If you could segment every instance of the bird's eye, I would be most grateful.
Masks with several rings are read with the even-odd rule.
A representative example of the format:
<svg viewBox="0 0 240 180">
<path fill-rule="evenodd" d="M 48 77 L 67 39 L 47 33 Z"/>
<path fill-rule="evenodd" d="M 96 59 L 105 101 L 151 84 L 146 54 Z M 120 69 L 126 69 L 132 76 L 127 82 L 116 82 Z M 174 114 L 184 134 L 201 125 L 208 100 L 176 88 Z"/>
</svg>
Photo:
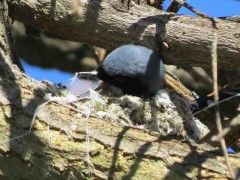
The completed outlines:
<svg viewBox="0 0 240 180">
<path fill-rule="evenodd" d="M 114 79 L 114 81 L 119 83 L 124 81 L 124 79 L 123 78 L 119 76 L 115 76 Z"/>
</svg>

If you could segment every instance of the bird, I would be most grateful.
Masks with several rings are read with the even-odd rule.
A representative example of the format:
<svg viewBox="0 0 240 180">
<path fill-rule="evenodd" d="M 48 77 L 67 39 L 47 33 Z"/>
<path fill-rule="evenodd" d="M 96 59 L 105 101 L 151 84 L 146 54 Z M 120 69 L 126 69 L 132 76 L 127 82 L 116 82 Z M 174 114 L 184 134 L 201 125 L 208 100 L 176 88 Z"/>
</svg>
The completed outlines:
<svg viewBox="0 0 240 180">
<path fill-rule="evenodd" d="M 156 92 L 164 87 L 165 80 L 164 76 L 165 72 L 165 68 L 162 59 L 159 54 L 159 53 L 151 49 L 138 45 L 134 45 L 130 44 L 121 46 L 113 51 L 109 54 L 108 54 L 103 63 L 97 70 L 97 74 L 98 78 L 115 86 L 121 89 L 124 95 L 125 94 L 139 96 L 144 95 L 142 96 L 148 97 L 153 96 Z"/>
<path fill-rule="evenodd" d="M 123 45 L 117 48 L 107 55 L 103 63 L 98 67 L 96 71 L 88 72 L 83 72 L 77 73 L 78 79 L 91 79 L 91 82 L 89 88 L 96 88 L 103 81 L 115 86 L 121 89 L 124 95 L 125 94 L 136 96 L 151 97 L 155 95 L 157 91 L 164 88 L 166 79 L 166 75 L 167 73 L 164 66 L 163 61 L 159 53 L 153 50 L 143 46 L 137 45 L 130 44 L 126 45 Z M 215 105 L 213 101 L 213 96 L 204 96 L 195 99 L 190 102 L 192 108 L 192 112 L 194 115 L 198 113 Z M 222 92 L 219 93 L 219 103 L 220 103 L 235 97 L 240 96 L 240 88 L 234 88 L 234 89 Z M 82 90 L 80 94 L 82 96 Z"/>
</svg>

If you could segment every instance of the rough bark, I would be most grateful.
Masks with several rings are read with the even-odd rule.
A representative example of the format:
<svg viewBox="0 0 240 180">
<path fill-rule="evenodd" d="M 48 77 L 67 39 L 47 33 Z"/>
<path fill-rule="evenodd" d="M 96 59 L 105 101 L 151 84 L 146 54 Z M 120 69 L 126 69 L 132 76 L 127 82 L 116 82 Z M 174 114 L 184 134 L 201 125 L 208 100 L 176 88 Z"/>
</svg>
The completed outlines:
<svg viewBox="0 0 240 180">
<path fill-rule="evenodd" d="M 12 64 L 13 56 L 11 49 L 11 40 L 9 36 L 8 28 L 6 28 L 7 18 L 6 12 L 1 7 L 0 18 L 0 76 L 1 80 L 0 93 L 0 136 L 1 140 L 0 149 L 0 179 L 81 179 L 85 178 L 102 179 L 114 178 L 115 179 L 129 179 L 133 178 L 140 179 L 158 179 L 163 178 L 168 179 L 205 178 L 222 179 L 229 178 L 229 174 L 225 163 L 224 158 L 218 150 L 210 146 L 203 144 L 195 144 L 194 142 L 177 140 L 170 136 L 159 136 L 155 133 L 130 127 L 123 127 L 117 126 L 101 118 L 91 117 L 86 120 L 85 115 L 77 116 L 78 112 L 74 110 L 55 102 L 50 102 L 38 112 L 38 115 L 31 133 L 28 133 L 32 118 L 37 106 L 43 103 L 43 98 L 46 93 L 51 93 L 56 96 L 56 89 L 50 84 L 46 82 L 39 82 L 35 81 L 20 71 L 16 66 Z M 236 171 L 239 166 L 239 160 L 234 156 L 230 156 L 230 162 Z M 76 123 L 77 127 L 72 124 L 75 116 Z M 86 141 L 87 137 L 91 138 L 89 142 Z M 0 4 L 3 7 L 2 0 Z M 50 131 L 47 130 L 49 125 Z"/>
<path fill-rule="evenodd" d="M 207 145 L 199 145 L 186 141 L 179 141 L 170 136 L 160 137 L 157 134 L 129 127 L 121 127 L 114 125 L 110 122 L 100 118 L 90 117 L 87 122 L 84 116 L 77 119 L 77 124 L 78 128 L 74 131 L 72 127 L 72 121 L 77 113 L 54 102 L 50 103 L 42 110 L 34 124 L 34 128 L 30 134 L 25 133 L 29 128 L 34 111 L 39 104 L 42 103 L 43 93 L 49 92 L 53 92 L 52 88 L 48 85 L 40 82 L 36 82 L 18 71 L 16 67 L 11 66 L 11 70 L 6 73 L 0 72 L 1 77 L 5 79 L 0 93 L 5 95 L 0 98 L 1 104 L 1 142 L 0 149 L 1 154 L 0 158 L 1 178 L 18 179 L 29 179 L 33 177 L 37 179 L 81 179 L 89 177 L 96 179 L 109 179 L 107 178 L 122 179 L 140 178 L 147 179 L 159 179 L 163 178 L 168 179 L 184 179 L 188 177 L 192 179 L 203 178 L 224 179 L 229 177 L 228 171 L 223 157 L 219 151 Z M 239 168 L 239 161 L 237 156 L 231 156 L 230 161 L 234 169 Z M 9 59 L 4 55 L 1 59 L 1 66 L 5 69 L 9 67 L 4 66 L 3 62 Z M 87 159 L 86 149 L 89 148 L 90 159 Z M 86 142 L 87 133 L 90 138 L 90 143 Z M 8 77 L 15 78 L 17 83 L 13 84 L 12 79 Z M 48 131 L 48 125 L 50 125 L 50 131 Z M 27 134 L 23 137 L 18 137 L 25 134 Z"/>
<path fill-rule="evenodd" d="M 54 102 L 50 103 L 43 108 L 34 124 L 34 128 L 30 134 L 25 134 L 29 129 L 34 110 L 43 100 L 43 94 L 47 92 L 54 92 L 50 85 L 34 81 L 17 70 L 13 65 L 2 64 L 10 59 L 8 56 L 3 55 L 1 49 L 1 67 L 5 69 L 10 68 L 7 72 L 1 71 L 0 76 L 4 79 L 1 94 L 5 94 L 0 98 L 1 104 L 1 154 L 0 158 L 1 178 L 18 179 L 29 179 L 33 177 L 38 177 L 35 179 L 78 179 L 90 177 L 94 179 L 106 179 L 111 178 L 118 179 L 122 178 L 129 179 L 134 178 L 155 179 L 164 178 L 168 179 L 201 178 L 209 178 L 222 179 L 230 177 L 223 157 L 219 151 L 207 145 L 200 145 L 187 141 L 179 141 L 170 136 L 160 137 L 154 133 L 129 127 L 121 127 L 114 125 L 110 122 L 100 118 L 90 117 L 87 122 L 84 116 L 77 118 L 77 129 L 72 127 L 73 117 L 76 117 L 77 113 L 67 107 L 62 106 Z M 235 156 L 231 156 L 230 161 L 235 170 L 239 166 L 239 159 Z M 87 159 L 86 149 L 89 148 L 90 159 Z M 90 143 L 86 142 L 87 133 L 90 138 Z M 12 78 L 16 80 L 13 85 Z M 48 124 L 51 128 L 48 132 Z"/>
<path fill-rule="evenodd" d="M 126 10 L 116 1 L 82 1 L 72 9 L 71 2 L 67 0 L 51 1 L 41 1 L 9 0 L 10 14 L 13 20 L 16 19 L 27 25 L 39 30 L 67 40 L 78 41 L 84 42 L 96 45 L 110 50 L 124 44 L 130 43 L 139 44 L 155 49 L 159 49 L 166 63 L 192 67 L 193 66 L 210 67 L 210 52 L 213 30 L 211 22 L 207 19 L 182 15 L 177 15 L 157 10 L 152 7 L 141 5 L 131 4 L 130 10 Z M 216 19 L 216 23 L 218 28 L 218 56 L 219 68 L 228 69 L 240 69 L 240 44 L 239 35 L 240 23 L 224 20 Z"/>
</svg>

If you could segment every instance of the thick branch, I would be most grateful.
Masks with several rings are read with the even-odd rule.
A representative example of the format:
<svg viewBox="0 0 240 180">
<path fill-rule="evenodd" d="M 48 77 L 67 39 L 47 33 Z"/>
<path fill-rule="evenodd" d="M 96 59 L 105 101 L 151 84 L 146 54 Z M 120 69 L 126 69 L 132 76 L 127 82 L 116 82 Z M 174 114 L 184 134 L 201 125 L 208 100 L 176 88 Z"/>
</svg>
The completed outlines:
<svg viewBox="0 0 240 180">
<path fill-rule="evenodd" d="M 171 136 L 160 137 L 156 134 L 151 132 L 129 127 L 121 127 L 114 125 L 110 122 L 98 117 L 90 117 L 87 121 L 83 111 L 81 117 L 79 112 L 69 108 L 70 104 L 66 107 L 54 102 L 49 103 L 38 112 L 38 117 L 34 124 L 34 128 L 31 134 L 26 133 L 29 129 L 33 114 L 39 104 L 42 103 L 44 93 L 50 92 L 54 94 L 57 91 L 48 83 L 34 81 L 18 70 L 18 68 L 11 63 L 10 39 L 3 22 L 7 19 L 6 13 L 1 9 L 0 22 L 0 69 L 1 84 L 0 91 L 0 135 L 1 139 L 0 154 L 1 179 L 29 179 L 36 176 L 40 179 L 80 179 L 91 177 L 98 179 L 107 179 L 111 178 L 118 179 L 122 178 L 126 179 L 137 178 L 151 179 L 166 178 L 171 179 L 176 178 L 181 179 L 188 177 L 192 179 L 203 178 L 212 178 L 221 179 L 229 177 L 227 168 L 220 153 L 213 148 L 206 145 L 198 145 L 188 141 L 182 142 L 178 140 L 174 140 Z M 235 157 L 231 157 L 230 161 L 235 169 L 239 167 L 239 160 Z M 86 137 L 90 137 L 90 141 L 86 143 Z M 48 132 L 48 124 L 51 128 Z M 75 140 L 68 140 L 72 138 Z"/>
<path fill-rule="evenodd" d="M 167 64 L 173 64 L 187 66 L 193 66 L 210 67 L 210 51 L 213 32 L 210 20 L 199 17 L 193 17 L 181 15 L 177 15 L 160 11 L 148 6 L 139 6 L 133 3 L 129 11 L 120 7 L 117 1 L 99 1 L 95 0 L 89 1 L 81 1 L 80 5 L 74 9 L 71 8 L 71 3 L 67 0 L 61 0 L 57 1 L 56 5 L 50 1 L 30 1 L 24 0 L 20 1 L 14 0 L 9 1 L 11 17 L 37 29 L 68 40 L 85 42 L 109 49 L 113 49 L 123 44 L 131 43 L 144 45 L 148 47 L 157 49 L 159 48 Z M 218 60 L 220 68 L 229 69 L 240 69 L 239 55 L 240 51 L 240 36 L 239 31 L 240 27 L 239 23 L 216 19 L 218 30 Z"/>
<path fill-rule="evenodd" d="M 188 177 L 194 179 L 201 177 L 224 178 L 229 177 L 229 173 L 221 155 L 214 148 L 203 145 L 197 145 L 193 143 L 175 140 L 170 136 L 165 137 L 146 131 L 129 127 L 121 127 L 114 125 L 110 122 L 100 118 L 91 117 L 86 121 L 83 111 L 82 116 L 77 112 L 69 108 L 54 102 L 48 104 L 38 112 L 38 117 L 34 124 L 34 129 L 30 134 L 26 133 L 29 129 L 33 114 L 37 107 L 43 100 L 43 94 L 48 92 L 55 93 L 54 89 L 50 84 L 34 81 L 18 70 L 11 62 L 11 56 L 9 52 L 8 37 L 9 35 L 0 17 L 0 33 L 2 38 L 0 42 L 0 75 L 2 85 L 0 89 L 0 130 L 1 141 L 0 150 L 1 179 L 29 179 L 36 176 L 40 179 L 80 179 L 91 177 L 96 179 L 123 178 L 129 179 L 133 178 L 143 178 L 150 179 L 167 178 L 171 179 Z M 235 168 L 239 167 L 239 161 L 234 157 L 229 159 Z M 86 142 L 86 137 L 90 138 L 90 142 Z M 50 131 L 47 130 L 50 125 Z M 72 138 L 75 140 L 68 140 Z"/>
<path fill-rule="evenodd" d="M 18 90 L 22 95 L 17 98 L 24 103 L 15 100 L 11 91 L 16 89 L 16 87 L 6 88 L 4 93 L 8 92 L 9 103 L 1 96 L 1 114 L 3 114 L 0 122 L 2 131 L 1 135 L 2 143 L 0 147 L 2 155 L 0 159 L 0 164 L 4 164 L 2 171 L 2 175 L 11 179 L 27 178 L 35 176 L 44 179 L 61 179 L 76 178 L 80 179 L 92 176 L 96 179 L 104 179 L 113 178 L 118 179 L 123 177 L 127 179 L 144 177 L 147 179 L 151 178 L 156 179 L 168 178 L 171 179 L 188 177 L 192 179 L 200 177 L 225 178 L 229 177 L 228 171 L 221 154 L 213 148 L 202 145 L 198 145 L 187 141 L 183 142 L 176 140 L 172 136 L 160 137 L 157 134 L 129 127 L 121 127 L 114 125 L 110 122 L 99 118 L 90 117 L 87 122 L 84 116 L 77 116 L 77 112 L 71 110 L 56 103 L 50 103 L 38 113 L 38 119 L 35 121 L 32 133 L 20 138 L 16 138 L 27 131 L 31 122 L 31 115 L 36 107 L 40 101 L 41 94 L 39 90 L 46 90 L 46 85 L 32 80 L 20 73 L 16 73 L 15 77 L 18 81 Z M 231 162 L 235 168 L 239 167 L 239 163 L 237 157 L 231 157 Z M 89 149 L 90 160 L 86 160 L 87 155 L 86 152 L 87 146 Z M 4 80 L 7 87 L 11 82 L 11 80 Z M 86 143 L 86 136 L 90 136 L 90 142 Z M 12 173 L 11 168 L 16 169 L 16 173 Z M 48 124 L 51 128 L 48 132 Z M 69 137 L 75 139 L 69 141 Z M 87 174 L 90 169 L 91 175 Z M 89 168 L 88 163 L 92 164 Z M 78 127 L 76 129 L 73 124 Z M 4 156 L 7 152 L 8 156 Z"/>
</svg>

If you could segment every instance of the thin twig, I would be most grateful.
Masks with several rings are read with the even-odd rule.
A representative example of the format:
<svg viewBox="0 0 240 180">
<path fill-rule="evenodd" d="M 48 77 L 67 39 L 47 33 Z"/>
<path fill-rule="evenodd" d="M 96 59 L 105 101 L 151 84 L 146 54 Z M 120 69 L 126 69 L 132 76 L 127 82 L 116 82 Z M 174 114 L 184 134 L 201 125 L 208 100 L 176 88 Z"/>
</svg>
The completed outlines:
<svg viewBox="0 0 240 180">
<path fill-rule="evenodd" d="M 212 23 L 213 27 L 213 28 L 217 29 L 216 23 L 214 19 L 215 18 L 213 18 L 202 12 L 201 12 L 194 8 L 190 5 L 187 3 L 183 1 L 185 0 L 173 0 L 183 6 L 192 12 L 201 17 L 209 19 Z"/>
<path fill-rule="evenodd" d="M 239 115 L 232 119 L 228 127 L 224 128 L 222 132 L 217 135 L 213 137 L 212 136 L 212 141 L 219 141 L 226 135 L 235 127 L 240 125 L 240 113 Z"/>
<path fill-rule="evenodd" d="M 211 53 L 212 63 L 212 67 L 213 83 L 214 103 L 216 104 L 215 108 L 216 124 L 218 130 L 221 135 L 222 131 L 222 126 L 220 117 L 219 102 L 218 88 L 217 67 L 217 29 L 214 29 L 212 45 Z M 231 174 L 232 179 L 235 179 L 235 175 L 229 162 L 229 159 L 227 151 L 226 143 L 223 137 L 220 141 L 221 146 L 225 159 L 227 165 L 229 170 L 230 176 Z"/>
</svg>

